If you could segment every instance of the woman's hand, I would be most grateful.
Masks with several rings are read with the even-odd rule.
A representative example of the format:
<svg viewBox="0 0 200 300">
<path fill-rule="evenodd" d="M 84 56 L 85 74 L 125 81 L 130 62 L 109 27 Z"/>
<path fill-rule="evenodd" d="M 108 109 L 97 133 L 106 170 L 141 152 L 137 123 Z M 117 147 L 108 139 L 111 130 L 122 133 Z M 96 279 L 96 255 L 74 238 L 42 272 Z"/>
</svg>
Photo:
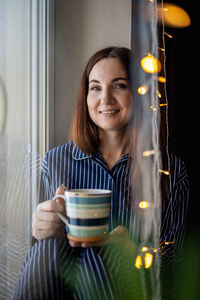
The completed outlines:
<svg viewBox="0 0 200 300">
<path fill-rule="evenodd" d="M 48 200 L 37 205 L 37 209 L 35 213 L 34 211 L 33 217 L 33 221 L 32 225 L 33 231 L 33 236 L 38 240 L 47 238 L 51 237 L 64 238 L 65 236 L 65 225 L 60 219 L 55 212 L 59 212 L 66 216 L 66 212 L 64 200 L 60 198 L 59 198 L 55 200 Z M 64 194 L 64 190 L 61 186 L 57 188 L 56 194 Z"/>
<path fill-rule="evenodd" d="M 136 252 L 137 247 L 131 240 L 129 236 L 128 230 L 125 227 L 121 226 L 117 226 L 108 236 L 108 237 L 101 241 L 97 242 L 90 243 L 82 242 L 83 243 L 70 240 L 69 241 L 69 245 L 70 243 L 71 247 L 84 247 L 82 248 L 89 247 L 95 247 L 104 246 L 110 244 L 112 244 L 121 250 L 124 254 L 129 256 Z"/>
</svg>

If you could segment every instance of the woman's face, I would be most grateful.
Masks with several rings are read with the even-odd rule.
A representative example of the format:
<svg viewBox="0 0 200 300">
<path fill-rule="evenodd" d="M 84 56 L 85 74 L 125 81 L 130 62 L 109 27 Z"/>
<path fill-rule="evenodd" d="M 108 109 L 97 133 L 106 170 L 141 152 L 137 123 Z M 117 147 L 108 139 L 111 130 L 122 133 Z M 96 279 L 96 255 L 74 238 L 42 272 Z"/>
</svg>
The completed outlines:
<svg viewBox="0 0 200 300">
<path fill-rule="evenodd" d="M 96 63 L 92 69 L 89 75 L 89 83 L 87 99 L 87 103 L 90 116 L 93 122 L 97 125 L 99 129 L 109 131 L 113 131 L 119 130 L 127 126 L 131 119 L 133 107 L 133 102 L 127 75 L 123 68 L 121 63 L 119 59 L 115 58 L 105 58 Z"/>
</svg>

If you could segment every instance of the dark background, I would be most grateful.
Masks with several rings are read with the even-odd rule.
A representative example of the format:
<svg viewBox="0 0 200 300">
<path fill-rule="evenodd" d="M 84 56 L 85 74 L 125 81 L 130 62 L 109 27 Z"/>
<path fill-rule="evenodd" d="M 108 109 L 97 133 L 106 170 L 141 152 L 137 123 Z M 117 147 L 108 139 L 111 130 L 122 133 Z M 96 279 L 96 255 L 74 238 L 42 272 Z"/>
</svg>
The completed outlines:
<svg viewBox="0 0 200 300">
<path fill-rule="evenodd" d="M 165 27 L 165 31 L 173 36 L 172 39 L 165 37 L 166 55 L 167 92 L 169 105 L 169 143 L 171 150 L 177 154 L 186 164 L 189 176 L 190 184 L 190 191 L 188 215 L 185 238 L 183 246 L 183 257 L 177 266 L 176 275 L 177 299 L 186 300 L 196 300 L 200 299 L 199 277 L 200 273 L 200 235 L 199 231 L 200 227 L 200 213 L 199 215 L 200 201 L 199 190 L 200 184 L 199 180 L 200 178 L 199 157 L 200 153 L 199 148 L 199 131 L 200 127 L 199 125 L 200 117 L 199 113 L 200 105 L 199 88 L 200 90 L 199 73 L 199 49 L 200 45 L 199 38 L 199 32 L 200 26 L 196 22 L 200 20 L 200 16 L 197 15 L 199 10 L 197 1 L 176 0 L 170 2 L 180 6 L 186 10 L 191 19 L 191 24 L 189 27 L 180 29 Z"/>
<path fill-rule="evenodd" d="M 190 181 L 190 196 L 187 226 L 188 230 L 195 230 L 200 227 L 199 203 L 200 203 L 198 190 L 200 174 L 199 163 L 199 153 L 198 149 L 199 129 L 198 118 L 200 121 L 199 111 L 200 105 L 199 92 L 200 84 L 198 78 L 198 60 L 199 46 L 198 37 L 199 35 L 198 30 L 197 19 L 195 15 L 195 9 L 198 13 L 198 7 L 195 7 L 195 1 L 176 0 L 178 1 L 169 1 L 183 7 L 191 17 L 191 26 L 186 28 L 178 29 L 166 27 L 165 31 L 173 36 L 173 39 L 165 37 L 166 53 L 167 90 L 169 105 L 169 128 L 170 134 L 169 143 L 172 150 L 183 159 L 186 164 L 188 170 Z"/>
</svg>

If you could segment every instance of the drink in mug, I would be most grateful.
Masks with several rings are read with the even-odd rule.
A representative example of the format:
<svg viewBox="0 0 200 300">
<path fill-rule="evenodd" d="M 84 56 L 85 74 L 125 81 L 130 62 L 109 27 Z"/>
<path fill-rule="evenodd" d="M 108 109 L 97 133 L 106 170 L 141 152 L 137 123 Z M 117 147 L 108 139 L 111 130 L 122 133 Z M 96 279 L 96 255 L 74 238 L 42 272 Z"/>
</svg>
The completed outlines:
<svg viewBox="0 0 200 300">
<path fill-rule="evenodd" d="M 60 198 L 65 200 L 66 211 L 67 219 L 59 213 L 57 213 L 67 226 L 68 228 L 68 238 L 75 241 L 84 242 L 94 242 L 102 240 L 105 238 L 108 232 L 108 228 L 110 212 L 110 207 L 112 191 L 108 190 L 98 189 L 73 189 L 69 191 L 65 191 L 65 195 L 56 195 L 53 199 Z"/>
</svg>

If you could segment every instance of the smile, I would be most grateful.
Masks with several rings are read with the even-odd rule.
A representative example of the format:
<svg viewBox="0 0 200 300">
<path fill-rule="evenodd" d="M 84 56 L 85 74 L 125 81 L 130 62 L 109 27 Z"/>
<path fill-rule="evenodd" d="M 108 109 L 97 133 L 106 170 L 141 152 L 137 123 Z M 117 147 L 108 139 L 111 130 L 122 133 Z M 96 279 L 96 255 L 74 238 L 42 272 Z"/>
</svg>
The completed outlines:
<svg viewBox="0 0 200 300">
<path fill-rule="evenodd" d="M 120 109 L 115 109 L 117 110 L 108 110 L 100 111 L 101 114 L 108 114 L 106 115 L 110 114 L 113 114 L 120 111 L 118 110 Z"/>
</svg>

